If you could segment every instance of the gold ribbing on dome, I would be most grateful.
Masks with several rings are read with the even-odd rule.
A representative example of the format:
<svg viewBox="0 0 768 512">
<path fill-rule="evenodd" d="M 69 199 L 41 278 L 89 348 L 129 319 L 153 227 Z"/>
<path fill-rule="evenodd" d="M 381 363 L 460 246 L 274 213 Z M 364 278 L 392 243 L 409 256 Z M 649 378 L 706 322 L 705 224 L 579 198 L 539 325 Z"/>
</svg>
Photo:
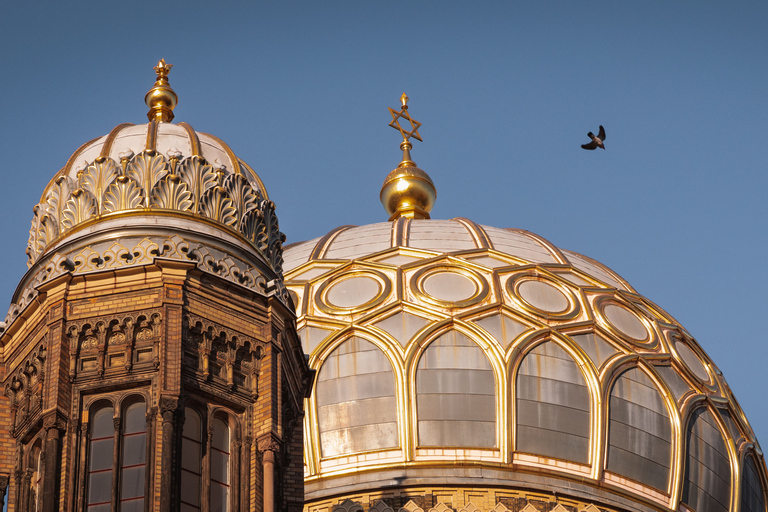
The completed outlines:
<svg viewBox="0 0 768 512">
<path fill-rule="evenodd" d="M 168 75 L 173 65 L 167 63 L 162 58 L 153 69 L 156 73 L 157 77 L 155 84 L 145 95 L 145 103 L 150 109 L 147 116 L 150 121 L 169 122 L 174 118 L 173 110 L 178 102 L 178 98 L 176 94 L 170 86 L 168 80 Z"/>
<path fill-rule="evenodd" d="M 390 221 L 403 217 L 415 219 L 428 219 L 436 198 L 436 190 L 431 178 L 412 161 L 410 153 L 412 146 L 410 137 L 423 141 L 418 131 L 421 124 L 410 116 L 408 109 L 408 97 L 404 92 L 400 99 L 402 107 L 399 111 L 389 108 L 392 120 L 388 125 L 399 131 L 403 139 L 399 147 L 403 152 L 402 160 L 396 169 L 389 173 L 384 182 L 380 194 L 380 199 L 390 217 Z M 400 122 L 401 118 L 410 124 L 410 131 L 403 127 Z"/>
</svg>

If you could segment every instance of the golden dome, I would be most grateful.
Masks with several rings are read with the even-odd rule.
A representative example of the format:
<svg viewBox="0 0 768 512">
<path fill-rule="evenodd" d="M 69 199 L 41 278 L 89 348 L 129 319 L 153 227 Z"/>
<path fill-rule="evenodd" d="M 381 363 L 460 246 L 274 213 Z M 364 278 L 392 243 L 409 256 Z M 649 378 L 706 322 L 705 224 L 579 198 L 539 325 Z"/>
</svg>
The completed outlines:
<svg viewBox="0 0 768 512">
<path fill-rule="evenodd" d="M 766 471 L 763 455 L 753 432 L 719 369 L 680 323 L 609 268 L 581 254 L 562 249 L 528 231 L 481 226 L 468 219 L 434 220 L 426 215 L 434 200 L 432 181 L 410 160 L 408 137 L 417 136 L 418 125 L 409 118 L 404 99 L 402 112 L 392 112 L 394 125 L 400 118 L 412 121 L 413 130 L 403 133 L 404 162 L 386 178 L 381 195 L 391 221 L 363 226 L 343 226 L 315 240 L 289 245 L 284 252 L 285 284 L 296 306 L 298 331 L 317 377 L 305 420 L 305 510 L 364 510 L 358 504 L 370 504 L 369 510 L 552 511 L 656 511 L 765 512 Z M 395 197 L 399 182 L 405 191 L 402 200 Z"/>
</svg>

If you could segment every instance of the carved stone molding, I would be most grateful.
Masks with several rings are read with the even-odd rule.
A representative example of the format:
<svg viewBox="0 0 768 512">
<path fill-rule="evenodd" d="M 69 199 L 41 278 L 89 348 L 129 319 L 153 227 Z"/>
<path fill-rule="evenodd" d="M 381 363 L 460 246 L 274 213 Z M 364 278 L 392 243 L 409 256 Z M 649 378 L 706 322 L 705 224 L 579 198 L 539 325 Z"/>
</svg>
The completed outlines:
<svg viewBox="0 0 768 512">
<path fill-rule="evenodd" d="M 91 361 L 95 354 L 97 360 L 95 367 L 91 367 L 87 371 L 95 371 L 98 376 L 103 377 L 107 365 L 106 354 L 117 351 L 124 354 L 123 368 L 127 371 L 131 371 L 133 363 L 133 354 L 136 343 L 153 339 L 158 339 L 161 333 L 160 326 L 162 322 L 162 310 L 158 308 L 126 314 L 98 317 L 67 323 L 66 332 L 69 339 L 70 357 L 69 379 L 73 382 L 81 372 L 80 365 L 82 354 L 92 353 Z"/>
<path fill-rule="evenodd" d="M 15 436 L 24 431 L 35 418 L 41 413 L 46 367 L 45 363 L 47 358 L 47 334 L 38 344 L 36 348 L 17 366 L 5 380 L 4 393 L 9 399 L 11 415 L 11 434 Z"/>
<path fill-rule="evenodd" d="M 266 434 L 258 439 L 257 442 L 258 451 L 262 453 L 269 451 L 277 453 L 281 450 L 281 442 L 271 434 Z"/>
<path fill-rule="evenodd" d="M 62 417 L 57 411 L 53 411 L 46 413 L 43 417 L 43 429 L 50 435 L 55 431 L 56 435 L 59 431 L 65 431 L 67 427 L 68 422 L 66 418 Z"/>
<path fill-rule="evenodd" d="M 165 417 L 166 413 L 174 413 L 178 410 L 179 402 L 178 397 L 172 396 L 160 396 L 158 407 L 161 415 Z"/>
</svg>

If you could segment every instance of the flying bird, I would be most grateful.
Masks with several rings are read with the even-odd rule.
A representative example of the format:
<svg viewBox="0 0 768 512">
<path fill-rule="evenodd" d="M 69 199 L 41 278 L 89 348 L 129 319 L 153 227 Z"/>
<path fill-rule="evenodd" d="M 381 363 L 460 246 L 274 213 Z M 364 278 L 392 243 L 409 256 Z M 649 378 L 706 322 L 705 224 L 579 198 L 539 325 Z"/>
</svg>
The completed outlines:
<svg viewBox="0 0 768 512">
<path fill-rule="evenodd" d="M 599 126 L 599 133 L 597 137 L 591 132 L 588 133 L 588 135 L 592 141 L 590 143 L 581 145 L 582 149 L 593 150 L 599 147 L 605 150 L 603 142 L 606 137 L 604 129 L 602 125 Z"/>
</svg>

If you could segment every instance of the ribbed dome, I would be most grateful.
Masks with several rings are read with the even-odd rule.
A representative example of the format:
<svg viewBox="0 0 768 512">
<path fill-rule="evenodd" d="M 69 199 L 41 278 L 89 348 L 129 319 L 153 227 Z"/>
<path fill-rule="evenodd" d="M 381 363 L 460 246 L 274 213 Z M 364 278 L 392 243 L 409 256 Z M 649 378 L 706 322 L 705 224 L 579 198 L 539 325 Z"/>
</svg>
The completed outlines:
<svg viewBox="0 0 768 512">
<path fill-rule="evenodd" d="M 299 331 L 312 368 L 319 372 L 306 419 L 305 475 L 307 506 L 376 497 L 408 495 L 410 489 L 433 495 L 482 495 L 481 488 L 504 489 L 532 489 L 625 510 L 679 510 L 684 505 L 698 511 L 764 511 L 764 459 L 750 427 L 718 368 L 674 317 L 637 292 L 615 272 L 588 257 L 561 249 L 531 232 L 480 226 L 466 219 L 428 220 L 404 219 L 359 227 L 345 226 L 315 240 L 288 246 L 285 252 L 286 285 L 297 307 Z"/>
<path fill-rule="evenodd" d="M 152 122 L 141 125 L 121 124 L 108 134 L 83 145 L 69 159 L 66 165 L 48 184 L 35 211 L 27 252 L 30 266 L 56 241 L 84 226 L 122 214 L 144 215 L 161 211 L 167 214 L 179 214 L 183 217 L 198 215 L 237 231 L 255 245 L 259 202 L 268 199 L 265 187 L 254 171 L 238 158 L 226 144 L 214 136 L 196 132 L 186 123 L 175 124 Z"/>
<path fill-rule="evenodd" d="M 106 135 L 88 142 L 77 149 L 48 184 L 34 210 L 27 250 L 29 270 L 18 286 L 5 322 L 12 322 L 35 296 L 39 285 L 67 272 L 74 274 L 148 264 L 159 258 L 193 262 L 203 271 L 215 274 L 260 292 L 273 289 L 287 301 L 287 296 L 282 284 L 282 243 L 285 239 L 279 228 L 275 209 L 260 178 L 218 137 L 195 131 L 188 123 L 171 124 L 177 99 L 166 78 L 170 66 L 161 61 L 156 68 L 158 80 L 147 95 L 150 123 L 140 125 L 120 124 Z"/>
</svg>

